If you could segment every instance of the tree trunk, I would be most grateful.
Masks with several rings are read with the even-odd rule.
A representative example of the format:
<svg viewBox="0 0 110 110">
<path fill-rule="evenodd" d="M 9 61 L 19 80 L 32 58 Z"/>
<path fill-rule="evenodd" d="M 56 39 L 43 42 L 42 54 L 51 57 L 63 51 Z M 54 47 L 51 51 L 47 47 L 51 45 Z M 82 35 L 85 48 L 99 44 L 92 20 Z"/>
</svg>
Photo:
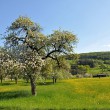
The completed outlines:
<svg viewBox="0 0 110 110">
<path fill-rule="evenodd" d="M 3 79 L 2 75 L 1 74 L 0 80 L 1 78 L 1 84 Z"/>
<path fill-rule="evenodd" d="M 10 78 L 12 82 L 13 79 L 13 75 L 11 73 L 11 77 Z"/>
<path fill-rule="evenodd" d="M 55 84 L 57 80 L 55 77 Z"/>
<path fill-rule="evenodd" d="M 18 81 L 18 78 L 16 76 L 15 78 L 15 82 L 17 85 Z"/>
<path fill-rule="evenodd" d="M 55 83 L 55 79 L 53 75 L 53 85 Z"/>
<path fill-rule="evenodd" d="M 36 78 L 35 77 L 31 78 L 33 77 L 30 78 L 31 88 L 31 92 L 34 97 L 37 93 L 36 92 Z"/>
</svg>

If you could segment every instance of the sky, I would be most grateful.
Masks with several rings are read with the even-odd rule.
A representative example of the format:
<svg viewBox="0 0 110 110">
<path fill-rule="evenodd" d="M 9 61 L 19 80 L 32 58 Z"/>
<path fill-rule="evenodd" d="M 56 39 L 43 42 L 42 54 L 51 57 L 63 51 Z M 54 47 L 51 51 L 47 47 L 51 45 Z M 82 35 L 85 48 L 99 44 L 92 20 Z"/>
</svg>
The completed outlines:
<svg viewBox="0 0 110 110">
<path fill-rule="evenodd" d="M 96 52 L 97 51 L 110 51 L 110 0 L 0 0 L 0 34 L 4 34 L 4 31 L 5 33 L 7 27 L 11 25 L 12 22 L 20 16 L 26 16 L 30 18 L 33 21 L 39 24 L 40 24 L 43 29 L 42 34 L 43 32 L 46 36 L 47 35 L 51 34 L 54 30 L 58 29 L 67 30 L 71 32 L 76 35 L 79 41 L 78 42 L 74 51 L 76 53 Z M 0 45 L 3 45 L 3 40 L 0 40 Z"/>
</svg>

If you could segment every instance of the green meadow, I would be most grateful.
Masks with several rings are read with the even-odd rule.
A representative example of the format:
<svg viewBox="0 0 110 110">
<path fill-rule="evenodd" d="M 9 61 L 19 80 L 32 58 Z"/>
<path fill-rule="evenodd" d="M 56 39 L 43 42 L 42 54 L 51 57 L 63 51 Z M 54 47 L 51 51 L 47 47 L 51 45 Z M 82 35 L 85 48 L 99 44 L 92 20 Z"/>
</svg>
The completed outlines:
<svg viewBox="0 0 110 110">
<path fill-rule="evenodd" d="M 30 84 L 23 81 L 19 81 L 18 84 L 13 83 L 15 82 L 6 81 L 2 84 L 0 84 L 0 110 L 49 110 L 74 110 L 110 110 L 110 77 L 106 78 L 89 78 L 75 79 L 63 80 L 59 80 L 56 84 L 52 84 L 50 81 L 45 84 L 39 83 L 37 86 L 37 91 L 38 91 L 36 96 L 32 96 L 30 90 Z"/>
</svg>

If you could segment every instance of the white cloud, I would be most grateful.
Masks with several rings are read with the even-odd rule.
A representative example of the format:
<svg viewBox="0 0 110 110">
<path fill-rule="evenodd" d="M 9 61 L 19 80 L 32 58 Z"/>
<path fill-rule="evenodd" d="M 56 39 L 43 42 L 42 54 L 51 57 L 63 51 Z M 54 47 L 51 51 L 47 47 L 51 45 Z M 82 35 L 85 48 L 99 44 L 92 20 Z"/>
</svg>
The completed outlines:
<svg viewBox="0 0 110 110">
<path fill-rule="evenodd" d="M 110 47 L 110 44 L 106 44 L 108 45 L 102 45 L 105 47 Z"/>
</svg>

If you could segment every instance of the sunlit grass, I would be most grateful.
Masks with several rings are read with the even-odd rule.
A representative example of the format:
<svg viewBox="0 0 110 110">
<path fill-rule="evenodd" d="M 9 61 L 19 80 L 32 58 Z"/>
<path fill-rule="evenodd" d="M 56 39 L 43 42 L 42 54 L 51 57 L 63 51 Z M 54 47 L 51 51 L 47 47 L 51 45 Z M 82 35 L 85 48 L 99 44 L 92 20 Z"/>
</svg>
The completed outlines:
<svg viewBox="0 0 110 110">
<path fill-rule="evenodd" d="M 103 109 L 105 110 L 110 109 L 110 78 L 90 78 L 86 79 L 75 79 L 58 81 L 58 83 L 54 85 L 51 83 L 46 84 L 48 85 L 38 85 L 37 88 L 38 91 L 37 96 L 31 96 L 30 89 L 30 84 L 27 84 L 23 82 L 19 82 L 18 85 L 17 85 L 13 83 L 8 84 L 8 82 L 6 82 L 7 84 L 4 83 L 4 85 L 0 85 L 0 110 L 29 110 L 56 109 L 70 109 L 75 110 L 73 109 L 80 110 L 98 110 Z"/>
</svg>

